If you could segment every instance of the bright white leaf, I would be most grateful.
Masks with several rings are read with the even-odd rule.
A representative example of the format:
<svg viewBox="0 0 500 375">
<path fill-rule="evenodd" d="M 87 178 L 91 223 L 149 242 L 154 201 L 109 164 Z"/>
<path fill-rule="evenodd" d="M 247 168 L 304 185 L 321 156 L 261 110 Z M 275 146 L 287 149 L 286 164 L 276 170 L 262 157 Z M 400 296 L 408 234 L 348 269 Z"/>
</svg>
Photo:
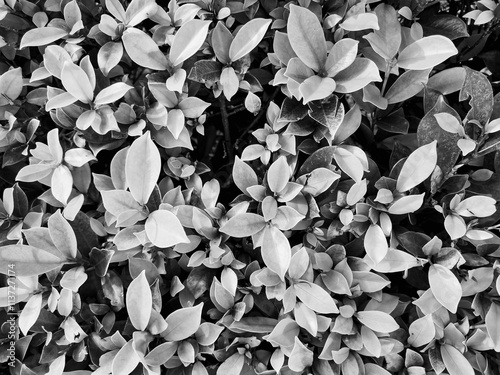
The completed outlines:
<svg viewBox="0 0 500 375">
<path fill-rule="evenodd" d="M 289 356 L 288 365 L 289 369 L 293 371 L 298 373 L 302 373 L 308 367 L 312 366 L 314 357 L 313 352 L 306 347 L 300 340 L 296 335 L 294 338 L 294 345 L 292 350 Z"/>
<path fill-rule="evenodd" d="M 456 313 L 458 305 L 462 296 L 462 289 L 458 280 L 454 274 L 447 268 L 439 264 L 434 264 L 430 266 L 428 278 L 432 293 L 438 302 L 452 313 Z"/>
<path fill-rule="evenodd" d="M 327 48 L 323 30 L 319 20 L 315 14 L 306 8 L 295 5 L 290 5 L 290 14 L 288 18 L 287 26 L 288 38 L 293 49 L 302 62 L 312 69 L 318 72 L 324 67 L 327 57 Z"/>
<path fill-rule="evenodd" d="M 272 20 L 260 18 L 254 18 L 242 26 L 239 30 L 231 44 L 229 50 L 229 57 L 232 63 L 233 62 L 238 60 L 252 51 L 262 40 Z"/>
<path fill-rule="evenodd" d="M 206 38 L 210 24 L 210 21 L 204 21 L 196 19 L 193 19 L 184 24 L 176 33 L 171 47 L 169 55 L 172 65 L 177 66 L 197 52 L 203 44 Z"/>
<path fill-rule="evenodd" d="M 459 216 L 454 214 L 451 214 L 446 216 L 444 223 L 445 228 L 451 239 L 455 240 L 462 237 L 466 234 L 467 228 L 464 219 Z"/>
<path fill-rule="evenodd" d="M 59 201 L 65 205 L 69 197 L 70 197 L 73 185 L 73 177 L 67 166 L 61 164 L 58 167 L 54 169 L 51 180 L 51 187 L 52 195 Z"/>
<path fill-rule="evenodd" d="M 269 269 L 279 275 L 283 281 L 286 272 L 290 264 L 291 258 L 291 248 L 288 240 L 282 232 L 277 228 L 273 226 L 265 228 L 262 242 L 261 251 L 262 257 L 265 264 Z"/>
<path fill-rule="evenodd" d="M 151 139 L 149 131 L 132 143 L 126 157 L 125 170 L 127 184 L 133 197 L 138 203 L 143 204 L 147 203 L 159 177 L 161 169 L 161 158 L 157 147 Z"/>
<path fill-rule="evenodd" d="M 401 192 L 407 191 L 421 183 L 431 175 L 437 163 L 437 141 L 434 141 L 420 147 L 410 154 L 404 163 L 397 180 L 396 189 Z"/>
<path fill-rule="evenodd" d="M 112 103 L 121 98 L 133 87 L 122 82 L 119 82 L 105 88 L 96 95 L 94 102 L 96 105 L 100 106 L 100 105 Z"/>
<path fill-rule="evenodd" d="M 350 66 L 335 75 L 334 78 L 337 86 L 335 91 L 341 93 L 351 93 L 365 87 L 371 82 L 378 82 L 382 81 L 378 68 L 374 62 L 367 58 L 357 58 Z"/>
<path fill-rule="evenodd" d="M 123 44 L 127 53 L 134 62 L 140 66 L 146 68 L 163 71 L 169 67 L 169 63 L 167 59 L 160 50 L 157 45 L 149 35 L 136 28 L 129 28 L 123 33 L 122 38 Z"/>
<path fill-rule="evenodd" d="M 399 54 L 398 61 L 399 67 L 406 69 L 419 70 L 423 70 L 431 68 L 443 62 L 450 57 L 456 55 L 458 51 L 452 41 L 446 37 L 441 35 L 433 35 L 417 40 L 408 46 Z"/>
<path fill-rule="evenodd" d="M 475 371 L 469 362 L 460 351 L 453 346 L 448 344 L 440 345 L 440 351 L 441 357 L 445 365 L 447 370 L 450 375 L 474 375 Z"/>
<path fill-rule="evenodd" d="M 20 50 L 26 47 L 37 46 L 43 46 L 51 43 L 59 39 L 68 35 L 68 31 L 59 28 L 53 27 L 43 27 L 41 28 L 36 28 L 29 30 L 24 34 L 20 44 Z"/>
<path fill-rule="evenodd" d="M 376 264 L 371 266 L 372 269 L 378 272 L 382 273 L 386 273 L 403 272 L 411 268 L 419 266 L 425 261 L 420 260 L 414 256 L 404 251 L 389 248 L 387 254 L 381 261 Z"/>
<path fill-rule="evenodd" d="M 294 289 L 298 298 L 308 307 L 314 311 L 318 313 L 328 314 L 333 313 L 338 313 L 339 311 L 335 302 L 329 293 L 322 288 L 318 285 L 311 282 L 303 281 L 294 284 Z"/>
<path fill-rule="evenodd" d="M 425 194 L 424 193 L 417 195 L 412 195 L 404 196 L 400 198 L 391 204 L 388 209 L 388 213 L 397 215 L 411 213 L 416 211 L 422 206 Z"/>
<path fill-rule="evenodd" d="M 178 309 L 172 313 L 165 319 L 168 325 L 167 329 L 160 334 L 166 341 L 180 341 L 185 339 L 194 334 L 200 326 L 201 320 L 201 315 L 203 307 L 203 302 L 195 306 Z"/>
<path fill-rule="evenodd" d="M 130 284 L 127 290 L 126 297 L 126 305 L 128 313 L 128 316 L 133 326 L 137 329 L 141 331 L 145 330 L 150 319 L 152 307 L 152 294 L 145 273 L 144 269 Z"/>
<path fill-rule="evenodd" d="M 65 62 L 61 72 L 61 80 L 64 87 L 68 93 L 69 93 L 80 101 L 87 103 L 92 102 L 93 96 L 93 88 L 87 75 L 83 69 L 77 65 L 76 65 L 71 62 Z"/>
<path fill-rule="evenodd" d="M 18 320 L 19 329 L 26 337 L 30 328 L 34 325 L 37 320 L 39 315 L 42 308 L 42 294 L 38 293 L 30 297 L 30 298 L 22 310 Z"/>
<path fill-rule="evenodd" d="M 431 314 L 429 314 L 412 322 L 409 328 L 409 332 L 408 343 L 414 347 L 419 347 L 427 344 L 433 340 L 436 332 L 433 319 Z"/>
<path fill-rule="evenodd" d="M 371 224 L 366 232 L 364 240 L 364 246 L 367 254 L 375 264 L 379 263 L 383 259 L 384 259 L 388 251 L 388 245 L 387 240 L 384 233 L 382 229 L 379 225 L 375 224 Z"/>
<path fill-rule="evenodd" d="M 378 19 L 376 13 L 359 13 L 349 17 L 343 22 L 339 26 L 343 29 L 347 31 L 359 31 L 363 30 L 370 29 L 378 30 L 379 28 Z"/>
<path fill-rule="evenodd" d="M 182 243 L 189 243 L 190 241 L 185 232 L 184 229 L 176 215 L 167 210 L 158 210 L 151 213 L 146 221 L 145 226 L 146 233 L 150 241 L 156 246 L 162 248 L 170 247 Z"/>
<path fill-rule="evenodd" d="M 355 315 L 359 322 L 372 330 L 376 332 L 385 333 L 389 333 L 398 330 L 399 326 L 392 316 L 384 312 L 380 311 L 358 311 Z"/>
</svg>

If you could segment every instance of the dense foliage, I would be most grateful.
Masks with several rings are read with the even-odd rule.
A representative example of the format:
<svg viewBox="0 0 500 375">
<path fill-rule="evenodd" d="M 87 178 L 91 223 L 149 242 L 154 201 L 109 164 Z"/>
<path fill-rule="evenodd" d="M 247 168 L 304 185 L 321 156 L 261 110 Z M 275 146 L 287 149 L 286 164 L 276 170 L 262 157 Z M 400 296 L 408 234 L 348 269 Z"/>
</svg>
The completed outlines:
<svg viewBox="0 0 500 375">
<path fill-rule="evenodd" d="M 0 0 L 0 190 L 0 373 L 89 375 L 166 374 L 204 375 L 273 374 L 355 375 L 498 374 L 500 346 L 500 118 L 500 7 L 498 1 L 352 0 L 203 0 L 159 2 L 152 0 Z"/>
</svg>

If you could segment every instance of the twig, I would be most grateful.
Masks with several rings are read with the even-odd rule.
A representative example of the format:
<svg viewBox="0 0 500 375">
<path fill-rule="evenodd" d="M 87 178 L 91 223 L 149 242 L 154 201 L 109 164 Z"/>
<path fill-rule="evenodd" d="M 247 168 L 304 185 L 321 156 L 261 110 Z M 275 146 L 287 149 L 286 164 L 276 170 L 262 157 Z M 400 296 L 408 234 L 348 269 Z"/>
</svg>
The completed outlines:
<svg viewBox="0 0 500 375">
<path fill-rule="evenodd" d="M 280 90 L 279 86 L 271 95 L 268 100 L 266 105 L 261 107 L 260 111 L 259 112 L 251 123 L 244 130 L 238 138 L 235 143 L 235 149 L 239 149 L 239 144 L 245 135 L 259 122 L 261 118 L 267 110 L 267 106 L 274 98 L 278 93 Z"/>
<path fill-rule="evenodd" d="M 219 97 L 221 112 L 221 117 L 224 130 L 225 142 L 225 153 L 229 158 L 229 162 L 232 164 L 234 160 L 234 156 L 233 149 L 231 142 L 230 126 L 228 118 L 229 116 L 227 110 L 226 104 L 226 100 L 222 92 Z"/>
</svg>

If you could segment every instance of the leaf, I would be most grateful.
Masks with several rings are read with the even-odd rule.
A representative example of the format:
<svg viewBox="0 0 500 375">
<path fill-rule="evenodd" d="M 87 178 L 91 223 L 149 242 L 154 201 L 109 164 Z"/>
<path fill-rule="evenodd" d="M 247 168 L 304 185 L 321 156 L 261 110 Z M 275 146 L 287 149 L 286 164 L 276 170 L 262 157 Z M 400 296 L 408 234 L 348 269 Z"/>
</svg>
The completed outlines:
<svg viewBox="0 0 500 375">
<path fill-rule="evenodd" d="M 175 353 L 178 347 L 178 342 L 164 342 L 156 347 L 148 353 L 145 357 L 145 361 L 148 365 L 153 366 L 160 366 L 169 360 Z"/>
<path fill-rule="evenodd" d="M 493 108 L 493 92 L 491 84 L 486 76 L 479 72 L 471 69 L 464 65 L 464 67 L 466 74 L 464 83 L 460 91 L 459 100 L 463 101 L 470 97 L 469 104 L 471 108 L 467 114 L 465 119 L 479 121 L 481 125 L 485 125 L 490 118 Z"/>
<path fill-rule="evenodd" d="M 388 247 L 387 240 L 384 233 L 382 229 L 379 225 L 375 224 L 371 224 L 366 232 L 364 239 L 364 245 L 367 255 L 373 260 L 374 264 L 378 264 L 387 255 Z"/>
<path fill-rule="evenodd" d="M 462 296 L 462 289 L 455 275 L 447 268 L 439 264 L 434 264 L 430 266 L 429 273 L 429 282 L 432 293 L 438 302 L 452 313 L 456 313 L 458 305 Z"/>
<path fill-rule="evenodd" d="M 303 103 L 306 104 L 311 101 L 316 100 L 320 100 L 325 98 L 331 95 L 335 89 L 336 85 L 334 80 L 328 77 L 322 77 L 315 75 L 313 75 L 302 82 L 299 87 L 299 91 L 302 95 Z"/>
<path fill-rule="evenodd" d="M 245 363 L 245 356 L 237 352 L 228 358 L 222 363 L 221 363 L 217 369 L 216 375 L 239 375 L 241 372 Z"/>
<path fill-rule="evenodd" d="M 427 344 L 433 340 L 435 336 L 436 332 L 433 319 L 431 314 L 429 314 L 412 322 L 409 328 L 409 332 L 408 343 L 414 347 L 419 347 Z"/>
<path fill-rule="evenodd" d="M 81 101 L 85 103 L 91 103 L 94 96 L 93 92 L 93 88 L 87 75 L 83 69 L 77 65 L 76 65 L 71 62 L 65 62 L 61 72 L 61 80 L 64 87 L 72 96 Z"/>
<path fill-rule="evenodd" d="M 22 37 L 20 45 L 20 49 L 27 47 L 38 46 L 42 46 L 47 45 L 55 41 L 68 35 L 67 31 L 59 28 L 53 27 L 43 27 L 41 28 L 35 28 L 27 31 Z"/>
<path fill-rule="evenodd" d="M 143 270 L 130 284 L 127 290 L 126 299 L 126 305 L 129 319 L 135 328 L 141 331 L 145 330 L 150 319 L 153 301 L 150 287 L 145 274 L 146 270 Z"/>
<path fill-rule="evenodd" d="M 357 157 L 352 153 L 346 149 L 341 147 L 335 147 L 333 154 L 335 161 L 341 170 L 344 172 L 356 182 L 360 182 L 362 179 L 364 173 L 363 166 Z"/>
<path fill-rule="evenodd" d="M 287 23 L 288 38 L 294 51 L 301 60 L 310 68 L 318 72 L 324 67 L 327 57 L 327 50 L 326 43 L 322 27 L 316 15 L 309 10 L 292 4 L 290 7 L 290 14 Z"/>
<path fill-rule="evenodd" d="M 71 226 L 67 221 L 61 214 L 60 210 L 58 210 L 53 214 L 51 215 L 48 221 L 48 225 L 49 233 L 53 243 L 60 252 L 68 259 L 75 259 L 78 253 L 77 242 L 76 237 L 73 230 Z"/>
<path fill-rule="evenodd" d="M 294 339 L 294 345 L 292 350 L 289 356 L 288 365 L 289 369 L 295 372 L 301 373 L 308 367 L 312 366 L 314 357 L 313 352 L 306 347 L 300 340 L 297 336 Z"/>
<path fill-rule="evenodd" d="M 388 103 L 391 104 L 402 102 L 414 96 L 423 90 L 425 84 L 427 84 L 429 75 L 432 69 L 427 69 L 425 70 L 411 70 L 406 72 L 399 77 L 389 89 L 384 96 L 388 99 Z"/>
<path fill-rule="evenodd" d="M 26 336 L 28 336 L 28 332 L 35 323 L 39 317 L 42 306 L 42 293 L 32 295 L 25 306 L 24 306 L 18 319 L 18 323 L 20 331 Z"/>
<path fill-rule="evenodd" d="M 17 99 L 21 93 L 23 88 L 22 73 L 21 68 L 15 68 L 7 71 L 0 76 L 0 94 L 1 92 L 0 101 L 0 105 L 6 105 L 13 101 Z"/>
<path fill-rule="evenodd" d="M 167 210 L 156 210 L 149 215 L 145 224 L 145 231 L 150 241 L 156 246 L 162 248 L 170 247 L 182 243 L 190 243 L 189 239 L 186 235 L 183 227 L 176 215 Z"/>
<path fill-rule="evenodd" d="M 281 156 L 270 166 L 266 175 L 269 187 L 272 192 L 277 193 L 281 192 L 285 187 L 289 181 L 290 175 L 290 170 L 285 156 Z"/>
<path fill-rule="evenodd" d="M 384 312 L 380 311 L 358 311 L 355 315 L 359 322 L 372 330 L 376 332 L 385 333 L 389 333 L 398 330 L 399 326 L 392 316 Z"/>
<path fill-rule="evenodd" d="M 386 60 L 391 60 L 397 53 L 401 44 L 401 28 L 396 11 L 392 6 L 385 4 L 380 4 L 374 9 L 378 20 L 379 29 L 363 37 L 368 40 L 374 51 Z"/>
<path fill-rule="evenodd" d="M 325 65 L 325 69 L 328 77 L 333 77 L 339 72 L 349 67 L 355 60 L 357 55 L 359 42 L 350 38 L 340 39 L 337 43 L 335 43 L 329 52 Z"/>
<path fill-rule="evenodd" d="M 459 17 L 449 14 L 439 14 L 429 17 L 422 17 L 420 21 L 424 32 L 424 36 L 437 35 L 441 35 L 453 40 L 460 38 L 465 38 L 469 37 L 467 30 L 467 26 L 465 22 Z"/>
<path fill-rule="evenodd" d="M 401 192 L 407 191 L 421 183 L 431 175 L 437 163 L 437 141 L 432 142 L 422 146 L 410 154 L 403 165 L 397 180 L 396 189 Z"/>
<path fill-rule="evenodd" d="M 201 303 L 192 307 L 181 308 L 173 312 L 165 319 L 168 325 L 167 329 L 160 334 L 166 341 L 180 341 L 185 339 L 194 334 L 199 328 L 201 321 L 201 315 L 204 303 Z"/>
<path fill-rule="evenodd" d="M 440 346 L 440 352 L 441 356 L 446 368 L 450 375 L 474 375 L 475 371 L 469 362 L 463 355 L 460 351 L 453 346 L 446 344 Z"/>
<path fill-rule="evenodd" d="M 232 217 L 220 227 L 220 231 L 232 237 L 241 238 L 251 236 L 257 233 L 262 230 L 266 226 L 266 222 L 262 216 L 257 214 L 249 213 L 242 213 Z"/>
<path fill-rule="evenodd" d="M 187 79 L 193 80 L 200 83 L 211 82 L 219 81 L 223 66 L 220 62 L 208 60 L 198 60 L 191 69 Z"/>
<path fill-rule="evenodd" d="M 372 13 L 367 13 L 361 12 L 347 17 L 339 26 L 347 31 L 359 31 L 369 29 L 379 30 L 379 24 L 378 19 L 376 14 Z"/>
<path fill-rule="evenodd" d="M 498 352 L 500 351 L 500 307 L 496 302 L 492 302 L 488 311 L 485 318 L 486 330 L 493 343 L 495 351 Z M 498 287 L 498 281 L 497 284 Z"/>
<path fill-rule="evenodd" d="M 116 66 L 117 66 L 123 56 L 123 44 L 120 42 L 113 42 L 108 42 L 100 48 L 97 57 L 98 65 L 100 69 L 104 76 L 108 76 L 109 72 Z"/>
<path fill-rule="evenodd" d="M 143 204 L 147 203 L 158 179 L 161 169 L 161 158 L 157 147 L 151 139 L 149 131 L 148 131 L 133 142 L 127 154 L 125 166 L 125 172 L 128 186 L 133 197 L 139 204 Z"/>
<path fill-rule="evenodd" d="M 375 265 L 372 266 L 372 269 L 378 272 L 383 273 L 387 273 L 402 272 L 414 267 L 420 266 L 424 262 L 414 256 L 403 251 L 389 248 L 387 253 L 385 257 L 379 262 Z"/>
<path fill-rule="evenodd" d="M 173 66 L 179 65 L 197 52 L 205 41 L 210 23 L 209 21 L 204 21 L 196 19 L 193 19 L 184 24 L 176 33 L 169 53 L 170 60 Z"/>
<path fill-rule="evenodd" d="M 409 45 L 399 54 L 398 63 L 399 67 L 406 69 L 417 70 L 423 70 L 431 68 L 443 62 L 450 57 L 456 55 L 458 51 L 451 40 L 441 35 L 433 35 L 418 40 Z"/>
<path fill-rule="evenodd" d="M 329 129 L 331 135 L 334 136 L 336 132 L 339 128 L 343 120 L 344 116 L 344 108 L 343 104 L 339 102 L 338 98 L 335 94 L 330 97 L 320 102 L 312 102 L 308 104 L 309 108 L 310 108 L 308 112 L 309 116 L 321 124 Z"/>
<path fill-rule="evenodd" d="M 455 214 L 451 214 L 446 216 L 444 223 L 445 228 L 451 239 L 455 240 L 462 237 L 466 234 L 467 230 L 466 224 L 463 218 Z"/>
<path fill-rule="evenodd" d="M 252 51 L 262 40 L 272 20 L 260 18 L 254 18 L 243 25 L 239 30 L 231 43 L 229 50 L 229 58 L 232 63 L 240 59 Z"/>
<path fill-rule="evenodd" d="M 112 374 L 117 375 L 115 374 L 126 375 L 131 374 L 140 362 L 140 359 L 136 351 L 133 346 L 134 340 L 130 340 L 123 346 L 121 348 L 115 356 L 112 363 Z"/>
<path fill-rule="evenodd" d="M 123 44 L 127 53 L 135 63 L 142 67 L 161 71 L 166 70 L 169 66 L 168 61 L 151 37 L 142 31 L 136 28 L 129 28 L 123 33 L 122 38 Z"/>
<path fill-rule="evenodd" d="M 293 285 L 297 296 L 305 305 L 314 311 L 318 313 L 327 314 L 334 313 L 338 313 L 339 311 L 335 302 L 328 292 L 315 283 L 305 281 L 301 281 Z"/>
<path fill-rule="evenodd" d="M 404 214 L 411 213 L 416 211 L 422 206 L 425 194 L 424 193 L 417 195 L 412 195 L 404 196 L 400 198 L 394 202 L 389 206 L 388 211 L 391 214 L 399 215 Z"/>
<path fill-rule="evenodd" d="M 360 89 L 372 82 L 377 82 L 382 81 L 376 64 L 371 60 L 367 58 L 356 58 L 356 60 L 348 67 L 334 76 L 337 85 L 336 92 L 343 93 L 351 93 Z"/>
<path fill-rule="evenodd" d="M 129 90 L 133 88 L 133 87 L 123 82 L 119 82 L 105 88 L 98 93 L 95 98 L 94 104 L 98 106 L 105 104 L 113 103 L 124 96 Z"/>
<path fill-rule="evenodd" d="M 439 125 L 434 115 L 440 113 L 447 113 L 457 118 L 457 120 L 461 122 L 459 115 L 455 111 L 455 110 L 446 104 L 443 97 L 441 95 L 434 106 L 421 120 L 417 130 L 418 144 L 423 145 L 428 144 L 436 140 L 438 144 L 437 155 L 437 164 L 440 168 L 443 175 L 447 175 L 454 166 L 460 154 L 460 150 L 457 145 L 457 141 L 461 138 L 456 134 L 450 133 L 442 129 Z"/>
<path fill-rule="evenodd" d="M 291 258 L 291 248 L 288 240 L 282 232 L 276 227 L 272 225 L 264 229 L 261 251 L 262 258 L 266 266 L 272 271 L 279 275 L 282 280 L 290 264 Z"/>
<path fill-rule="evenodd" d="M 42 249 L 26 245 L 18 244 L 0 247 L 0 273 L 7 275 L 9 274 L 9 265 L 15 265 L 15 270 L 16 276 L 34 276 L 43 274 L 57 268 L 63 264 L 65 261 L 49 252 Z"/>
<path fill-rule="evenodd" d="M 125 14 L 125 18 L 124 23 L 128 26 L 134 26 L 138 24 L 147 18 L 154 15 L 157 11 L 157 3 L 153 0 L 132 0 L 128 5 Z"/>
<path fill-rule="evenodd" d="M 281 108 L 280 115 L 279 119 L 285 121 L 291 122 L 295 122 L 300 120 L 304 118 L 308 113 L 308 107 L 293 98 L 286 97 L 283 102 Z"/>
</svg>

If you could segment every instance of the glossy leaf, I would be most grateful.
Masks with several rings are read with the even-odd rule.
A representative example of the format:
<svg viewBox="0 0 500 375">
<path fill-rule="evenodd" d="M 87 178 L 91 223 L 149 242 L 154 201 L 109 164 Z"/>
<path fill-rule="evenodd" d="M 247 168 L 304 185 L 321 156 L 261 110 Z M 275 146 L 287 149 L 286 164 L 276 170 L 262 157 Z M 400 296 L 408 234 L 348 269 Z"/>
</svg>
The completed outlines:
<svg viewBox="0 0 500 375">
<path fill-rule="evenodd" d="M 132 60 L 140 66 L 156 70 L 166 70 L 169 65 L 167 60 L 154 41 L 144 32 L 136 28 L 129 28 L 122 34 L 122 39 L 125 50 Z"/>
<path fill-rule="evenodd" d="M 152 140 L 149 132 L 147 132 L 133 142 L 127 154 L 125 166 L 125 172 L 128 186 L 132 195 L 139 204 L 144 204 L 148 201 L 160 174 L 161 166 L 161 158 L 158 149 Z"/>
<path fill-rule="evenodd" d="M 358 320 L 364 325 L 372 330 L 376 332 L 385 333 L 389 333 L 398 330 L 399 326 L 392 316 L 384 312 L 380 311 L 358 311 L 355 315 Z"/>
<path fill-rule="evenodd" d="M 327 51 L 326 44 L 322 28 L 316 15 L 307 9 L 294 5 L 290 5 L 290 14 L 287 25 L 288 34 L 288 38 L 294 51 L 301 60 L 310 68 L 318 72 L 324 67 L 327 56 Z"/>
<path fill-rule="evenodd" d="M 437 301 L 451 312 L 456 313 L 458 305 L 462 296 L 462 289 L 455 275 L 447 268 L 439 264 L 434 264 L 430 266 L 429 273 L 429 283 L 433 294 Z"/>
<path fill-rule="evenodd" d="M 9 268 L 9 264 L 15 264 L 15 271 L 17 276 L 32 276 L 39 275 L 57 268 L 65 262 L 60 258 L 47 251 L 27 245 L 16 244 L 18 245 L 8 245 L 0 247 L 0 273 L 7 275 Z"/>
<path fill-rule="evenodd" d="M 152 304 L 152 296 L 148 281 L 145 275 L 144 269 L 130 284 L 127 290 L 126 299 L 126 304 L 129 318 L 133 326 L 140 331 L 144 330 L 147 326 L 150 319 Z"/>
<path fill-rule="evenodd" d="M 430 176 L 436 166 L 437 160 L 437 142 L 434 141 L 426 145 L 420 147 L 411 154 L 404 163 L 397 180 L 396 189 L 401 192 L 406 191 L 418 185 Z"/>
<path fill-rule="evenodd" d="M 300 282 L 296 284 L 295 283 L 294 287 L 297 297 L 308 307 L 316 312 L 325 314 L 336 313 L 339 311 L 334 301 L 328 292 L 319 286 L 313 283 L 309 282 Z"/>
<path fill-rule="evenodd" d="M 262 230 L 266 226 L 266 222 L 262 216 L 256 214 L 250 213 L 243 213 L 230 218 L 222 227 L 221 225 L 220 231 L 229 235 L 233 237 L 240 238 L 251 236 L 257 233 Z"/>
<path fill-rule="evenodd" d="M 182 308 L 177 310 L 172 313 L 165 319 L 168 325 L 167 329 L 160 335 L 167 341 L 178 341 L 183 340 L 194 334 L 199 328 L 201 321 L 201 315 L 203 306 L 203 302 L 195 306 Z"/>
<path fill-rule="evenodd" d="M 458 51 L 451 40 L 441 35 L 433 35 L 417 40 L 405 48 L 399 55 L 398 60 L 398 64 L 401 68 L 415 70 L 423 70 L 431 68 L 443 62 L 450 57 L 456 55 Z"/>
<path fill-rule="evenodd" d="M 190 241 L 186 234 L 182 225 L 176 215 L 167 210 L 158 210 L 151 213 L 148 217 L 145 224 L 145 231 L 150 241 L 156 246 L 163 248 L 170 247 L 182 243 L 189 243 Z"/>
<path fill-rule="evenodd" d="M 177 66 L 196 53 L 205 41 L 210 23 L 206 21 L 193 19 L 184 24 L 176 33 L 170 50 L 169 56 L 171 63 L 175 66 Z"/>
<path fill-rule="evenodd" d="M 255 18 L 243 25 L 236 35 L 231 43 L 228 54 L 230 61 L 234 62 L 240 59 L 252 51 L 262 40 L 271 22 L 269 19 Z"/>
</svg>

